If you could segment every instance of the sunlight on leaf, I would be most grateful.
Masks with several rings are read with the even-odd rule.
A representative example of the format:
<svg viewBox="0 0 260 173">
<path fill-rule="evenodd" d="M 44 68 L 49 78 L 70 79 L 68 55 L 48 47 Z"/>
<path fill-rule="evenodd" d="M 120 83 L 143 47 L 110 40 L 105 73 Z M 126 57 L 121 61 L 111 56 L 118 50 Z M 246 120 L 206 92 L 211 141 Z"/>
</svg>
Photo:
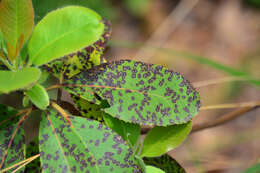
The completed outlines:
<svg viewBox="0 0 260 173">
<path fill-rule="evenodd" d="M 49 62 L 56 59 L 77 51 L 87 46 L 92 44 L 99 39 L 104 30 L 104 25 L 101 18 L 98 14 L 91 10 L 87 8 L 76 6 L 70 6 L 63 8 L 59 9 L 47 14 L 36 26 L 34 30 L 30 41 L 28 45 L 29 61 L 35 65 L 41 65 Z"/>
<path fill-rule="evenodd" d="M 21 89 L 30 85 L 34 83 L 40 78 L 41 72 L 38 68 L 34 68 L 32 67 L 30 68 L 25 68 L 18 71 L 0 71 L 0 92 L 7 93 L 8 93 L 15 90 Z"/>
</svg>

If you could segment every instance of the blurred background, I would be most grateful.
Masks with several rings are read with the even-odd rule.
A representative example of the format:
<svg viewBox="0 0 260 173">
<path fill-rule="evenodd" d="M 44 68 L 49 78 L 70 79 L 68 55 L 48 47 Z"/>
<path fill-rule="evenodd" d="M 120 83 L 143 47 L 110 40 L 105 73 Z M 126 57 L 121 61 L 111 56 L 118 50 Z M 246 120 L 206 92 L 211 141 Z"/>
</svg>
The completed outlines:
<svg viewBox="0 0 260 173">
<path fill-rule="evenodd" d="M 200 93 L 203 106 L 216 105 L 230 103 L 243 103 L 260 101 L 260 82 L 255 80 L 260 80 L 260 0 L 65 0 L 46 1 L 33 0 L 35 10 L 37 14 L 35 18 L 36 22 L 48 11 L 48 6 L 59 7 L 72 4 L 83 5 L 93 9 L 107 19 L 111 21 L 113 30 L 105 55 L 108 61 L 122 59 L 133 59 L 163 65 L 175 71 L 182 73 L 187 79 L 191 81 Z M 243 115 L 234 120 L 220 126 L 192 133 L 181 146 L 168 153 L 173 157 L 185 168 L 188 173 L 240 173 L 260 161 L 260 107 Z M 214 121 L 226 114 L 239 108 L 217 109 L 201 110 L 194 120 L 194 124 Z M 6 101 L 13 100 L 11 95 Z"/>
</svg>

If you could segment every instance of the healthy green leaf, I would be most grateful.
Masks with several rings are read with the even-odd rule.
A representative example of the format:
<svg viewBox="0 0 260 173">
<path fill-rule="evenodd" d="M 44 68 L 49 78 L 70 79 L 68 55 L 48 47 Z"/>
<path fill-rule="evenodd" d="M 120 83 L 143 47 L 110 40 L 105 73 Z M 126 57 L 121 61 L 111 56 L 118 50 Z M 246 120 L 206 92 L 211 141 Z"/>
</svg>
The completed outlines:
<svg viewBox="0 0 260 173">
<path fill-rule="evenodd" d="M 185 139 L 191 130 L 192 128 L 192 122 L 189 122 L 189 123 L 177 125 L 174 125 L 166 127 L 155 127 L 151 130 L 149 132 L 144 140 L 141 156 L 142 157 L 156 157 L 161 155 L 179 146 Z"/>
<path fill-rule="evenodd" d="M 147 165 L 146 168 L 146 173 L 166 173 L 164 171 L 158 168 L 151 166 Z"/>
<path fill-rule="evenodd" d="M 23 128 L 20 126 L 22 125 L 18 123 L 19 118 L 14 116 L 17 114 L 17 111 L 10 107 L 0 104 L 0 170 L 7 168 L 25 159 L 25 140 Z M 16 169 L 17 167 L 13 168 L 6 172 L 10 173 Z M 22 173 L 24 168 L 22 168 L 17 172 Z M 14 138 L 11 137 L 14 135 Z"/>
<path fill-rule="evenodd" d="M 0 27 L 3 33 L 5 39 L 7 43 L 7 48 L 10 60 L 14 60 L 15 59 L 19 52 L 22 47 L 23 43 L 27 41 L 27 40 L 31 34 L 34 24 L 34 14 L 31 0 L 2 0 L 0 4 Z"/>
<path fill-rule="evenodd" d="M 143 125 L 151 125 L 166 126 L 174 124 L 180 124 L 190 121 L 197 113 L 200 106 L 200 99 L 199 95 L 187 80 L 183 78 L 183 76 L 164 67 L 158 65 L 148 64 L 131 60 L 122 60 L 103 64 L 82 72 L 64 83 L 65 88 L 71 93 L 79 96 L 91 102 L 99 104 L 99 100 L 97 100 L 94 93 L 103 99 L 108 101 L 110 107 L 104 109 L 105 112 L 117 118 L 127 122 L 131 122 Z"/>
<path fill-rule="evenodd" d="M 257 164 L 256 164 L 249 168 L 245 171 L 243 172 L 246 173 L 259 173 L 260 171 L 260 163 L 259 163 Z"/>
<path fill-rule="evenodd" d="M 145 163 L 145 164 L 154 166 L 161 169 L 167 173 L 186 173 L 186 172 L 177 161 L 170 157 L 169 155 L 165 154 L 159 157 L 147 158 L 146 157 L 144 158 L 143 159 Z"/>
<path fill-rule="evenodd" d="M 100 123 L 81 117 L 69 116 L 72 125 L 70 125 L 66 119 L 54 110 L 50 110 L 42 119 L 40 126 L 40 130 L 39 141 L 40 145 L 42 172 L 63 172 L 61 171 L 69 172 L 89 172 L 93 173 L 98 172 L 98 173 L 105 172 L 116 172 L 120 173 L 125 172 L 141 172 L 132 151 L 126 144 L 119 135 L 117 135 L 108 128 Z"/>
<path fill-rule="evenodd" d="M 0 92 L 7 93 L 26 87 L 34 83 L 40 78 L 41 72 L 38 68 L 31 67 L 29 68 L 25 68 L 18 71 L 0 71 Z"/>
<path fill-rule="evenodd" d="M 137 143 L 139 139 L 141 132 L 141 128 L 139 125 L 131 123 L 127 123 L 123 121 L 113 117 L 107 114 L 104 114 L 104 116 L 105 124 L 110 128 L 120 135 L 124 140 L 129 142 L 132 145 L 130 146 L 135 146 Z"/>
<path fill-rule="evenodd" d="M 104 31 L 104 24 L 102 23 L 102 19 L 98 14 L 91 10 L 87 8 L 76 6 L 72 6 L 59 9 L 50 13 L 41 20 L 36 26 L 34 30 L 30 41 L 28 45 L 29 61 L 35 65 L 40 65 L 44 64 L 61 57 L 77 51 L 87 46 L 92 44 L 100 38 Z"/>
<path fill-rule="evenodd" d="M 44 87 L 38 84 L 35 85 L 30 89 L 26 92 L 26 94 L 32 102 L 37 107 L 40 109 L 45 110 L 49 104 L 49 97 L 47 92 Z"/>
</svg>

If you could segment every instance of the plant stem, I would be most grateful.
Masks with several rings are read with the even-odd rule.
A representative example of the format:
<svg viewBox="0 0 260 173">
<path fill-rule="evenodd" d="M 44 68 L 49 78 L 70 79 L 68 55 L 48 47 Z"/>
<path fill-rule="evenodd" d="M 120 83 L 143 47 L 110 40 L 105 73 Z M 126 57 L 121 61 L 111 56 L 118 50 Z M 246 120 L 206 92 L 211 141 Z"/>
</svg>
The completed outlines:
<svg viewBox="0 0 260 173">
<path fill-rule="evenodd" d="M 247 106 L 249 107 L 245 107 L 226 114 L 222 116 L 218 119 L 213 121 L 212 120 L 208 122 L 197 124 L 193 125 L 192 131 L 190 132 L 195 132 L 206 129 L 215 127 L 223 124 L 235 119 L 236 118 L 240 116 L 244 115 L 248 112 L 253 110 L 259 107 L 260 107 L 260 106 Z"/>
<path fill-rule="evenodd" d="M 52 100 L 51 105 L 54 109 L 56 109 L 63 117 L 64 115 L 64 117 L 73 128 L 72 122 L 70 120 L 69 116 L 64 109 L 54 102 Z"/>
</svg>

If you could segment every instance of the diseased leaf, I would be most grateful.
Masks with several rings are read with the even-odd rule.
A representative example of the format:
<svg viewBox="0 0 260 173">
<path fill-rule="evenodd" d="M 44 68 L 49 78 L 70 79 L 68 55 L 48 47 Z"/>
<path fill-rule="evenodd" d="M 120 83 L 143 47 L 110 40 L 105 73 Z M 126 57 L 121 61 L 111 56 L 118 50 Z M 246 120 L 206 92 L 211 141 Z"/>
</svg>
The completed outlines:
<svg viewBox="0 0 260 173">
<path fill-rule="evenodd" d="M 39 154 L 39 140 L 37 136 L 35 139 L 28 144 L 26 146 L 26 158 L 29 158 L 36 155 L 37 154 Z M 38 158 L 34 160 L 33 161 L 26 165 L 25 170 L 26 173 L 32 173 L 30 172 L 40 173 L 41 171 L 40 163 L 40 159 Z"/>
<path fill-rule="evenodd" d="M 19 118 L 14 116 L 17 114 L 17 111 L 10 107 L 0 104 L 0 170 L 7 168 L 25 159 L 25 140 L 23 128 L 22 129 L 21 124 L 18 124 L 18 122 Z M 16 169 L 18 167 L 14 167 L 14 168 L 6 172 L 10 173 Z M 22 173 L 24 168 L 22 168 L 17 172 Z M 15 135 L 13 139 L 12 136 L 14 135 L 15 132 Z"/>
<path fill-rule="evenodd" d="M 161 169 L 167 173 L 186 173 L 186 172 L 178 162 L 166 154 L 163 155 L 159 157 L 147 158 L 146 157 L 144 158 L 143 159 L 146 165 L 152 165 L 156 167 Z"/>
<path fill-rule="evenodd" d="M 130 142 L 131 146 L 135 146 L 138 140 L 140 135 L 141 128 L 138 124 L 127 123 L 116 118 L 111 117 L 110 115 L 101 110 L 107 106 L 106 103 L 99 105 L 86 101 L 86 100 L 72 94 L 72 98 L 74 102 L 76 107 L 83 116 L 100 122 L 104 122 L 107 126 L 113 130 L 122 137 L 125 141 Z"/>
<path fill-rule="evenodd" d="M 83 116 L 90 119 L 99 121 L 100 122 L 104 122 L 103 116 L 104 112 L 100 109 L 103 109 L 103 105 L 98 105 L 90 102 L 77 96 L 73 95 L 70 96 L 75 104 L 76 108 L 81 114 Z"/>
<path fill-rule="evenodd" d="M 34 14 L 31 0 L 2 0 L 0 4 L 0 28 L 2 31 L 5 39 L 7 43 L 7 48 L 10 60 L 14 60 L 22 47 L 23 43 L 27 41 L 27 40 L 31 34 L 34 24 Z"/>
<path fill-rule="evenodd" d="M 92 44 L 98 40 L 104 31 L 104 24 L 102 23 L 102 19 L 98 14 L 91 10 L 87 8 L 76 6 L 70 6 L 68 7 L 62 8 L 49 13 L 37 24 L 34 30 L 30 41 L 28 45 L 29 61 L 35 65 L 41 65 L 74 52 L 78 51 L 83 48 Z"/>
<path fill-rule="evenodd" d="M 210 59 L 210 58 L 197 55 L 187 52 L 179 51 L 167 48 L 161 48 L 157 47 L 149 46 L 149 49 L 155 49 L 168 54 L 172 57 L 173 55 L 175 59 L 176 58 L 181 58 L 190 59 L 195 61 L 200 64 L 202 64 L 220 71 L 222 71 L 230 75 L 240 78 L 247 79 L 244 81 L 247 81 L 252 84 L 258 86 L 260 86 L 260 82 L 259 77 L 255 76 L 252 75 L 245 71 L 240 71 L 242 70 L 238 69 L 228 66 L 224 64 Z M 136 49 L 142 47 L 140 46 L 144 46 L 144 43 L 136 42 L 132 43 L 127 41 L 110 41 L 109 44 L 110 46 L 123 47 L 132 48 Z"/>
<path fill-rule="evenodd" d="M 0 92 L 7 93 L 26 87 L 35 82 L 40 78 L 41 72 L 38 68 L 31 67 L 29 68 L 24 68 L 18 71 L 0 71 Z"/>
<path fill-rule="evenodd" d="M 191 130 L 192 128 L 192 122 L 189 122 L 189 123 L 177 125 L 174 125 L 166 127 L 155 127 L 151 130 L 148 133 L 144 140 L 143 146 L 141 154 L 141 157 L 156 157 L 161 155 L 179 146 L 185 139 Z"/>
<path fill-rule="evenodd" d="M 165 173 L 165 172 L 158 168 L 151 166 L 147 165 L 146 168 L 146 173 Z"/>
<path fill-rule="evenodd" d="M 58 59 L 45 65 L 45 68 L 55 76 L 59 79 L 60 79 L 60 75 L 62 75 L 64 79 L 68 79 L 84 70 L 89 69 L 97 65 L 99 65 L 106 62 L 105 57 L 104 59 L 103 53 L 105 49 L 107 40 L 108 40 L 111 34 L 111 25 L 108 21 L 104 20 L 103 20 L 105 27 L 103 34 L 94 44 L 87 47 L 75 53 L 73 53 L 62 58 L 63 59 Z"/>
<path fill-rule="evenodd" d="M 44 172 L 87 172 L 95 173 L 108 172 L 116 172 L 120 173 L 125 172 L 141 172 L 132 151 L 126 144 L 119 135 L 117 135 L 108 128 L 101 124 L 95 121 L 80 117 L 70 116 L 72 127 L 60 114 L 53 110 L 50 110 L 43 118 L 40 125 L 40 134 L 39 138 L 42 170 Z"/>
<path fill-rule="evenodd" d="M 94 92 L 103 100 L 107 100 L 110 106 L 109 108 L 105 108 L 104 111 L 109 114 L 124 121 L 136 123 L 143 125 L 150 125 L 165 126 L 185 123 L 192 119 L 198 112 L 200 105 L 200 99 L 199 95 L 187 80 L 183 78 L 183 76 L 166 68 L 159 65 L 147 64 L 142 62 L 138 62 L 130 60 L 122 60 L 103 64 L 82 72 L 64 83 L 65 88 L 71 93 L 79 96 L 91 102 L 99 104 L 99 102 L 96 98 Z"/>
<path fill-rule="evenodd" d="M 32 102 L 37 107 L 43 110 L 45 110 L 49 104 L 49 97 L 47 92 L 44 87 L 38 84 L 35 85 L 30 89 L 26 92 L 26 94 Z"/>
</svg>

